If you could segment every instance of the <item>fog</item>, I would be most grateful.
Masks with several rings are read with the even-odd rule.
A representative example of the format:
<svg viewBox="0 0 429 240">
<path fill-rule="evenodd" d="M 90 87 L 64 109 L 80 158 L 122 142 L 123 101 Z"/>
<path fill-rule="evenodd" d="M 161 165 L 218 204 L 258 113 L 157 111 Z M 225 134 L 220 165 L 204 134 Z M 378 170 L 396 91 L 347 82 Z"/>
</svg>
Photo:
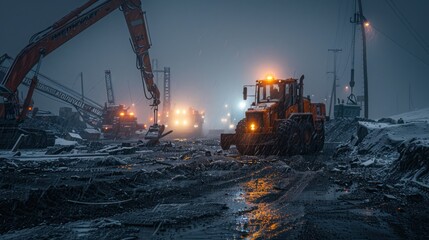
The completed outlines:
<svg viewBox="0 0 429 240">
<path fill-rule="evenodd" d="M 313 101 L 328 101 L 333 78 L 328 72 L 333 70 L 333 56 L 329 48 L 343 49 L 338 56 L 339 97 L 344 98 L 348 95 L 344 88 L 348 84 L 350 76 L 352 25 L 349 21 L 354 12 L 352 0 L 216 0 L 142 0 L 142 6 L 147 15 L 152 45 L 149 57 L 157 60 L 160 68 L 171 67 L 171 81 L 172 107 L 192 107 L 206 111 L 206 128 L 222 128 L 220 118 L 229 111 L 237 120 L 243 116 L 243 111 L 239 109 L 243 84 L 251 84 L 271 72 L 278 78 L 298 77 L 305 74 L 305 94 L 312 96 Z M 128 105 L 135 103 L 139 122 L 148 122 L 151 114 L 149 103 L 144 97 L 139 71 L 135 67 L 135 56 L 130 47 L 128 30 L 121 11 L 117 10 L 44 58 L 40 71 L 67 86 L 80 91 L 80 72 L 83 72 L 85 95 L 101 104 L 107 101 L 103 70 L 111 69 L 116 102 Z M 378 118 L 416 109 L 429 107 L 429 78 L 429 54 L 413 37 L 385 1 L 363 1 L 364 14 L 371 24 L 367 34 L 369 93 L 369 118 Z M 0 10 L 1 32 L 0 54 L 7 53 L 14 58 L 24 48 L 33 34 L 49 26 L 75 8 L 83 4 L 85 0 L 68 1 L 46 0 L 21 0 L 17 1 L 2 1 Z M 429 43 L 429 31 L 424 20 L 429 7 L 429 2 L 421 0 L 393 0 L 415 30 Z M 363 95 L 361 34 L 358 30 L 355 65 L 356 73 L 355 95 Z M 58 113 L 58 107 L 66 104 L 36 93 L 34 99 L 36 107 Z M 159 84 L 162 93 L 162 75 Z"/>
</svg>

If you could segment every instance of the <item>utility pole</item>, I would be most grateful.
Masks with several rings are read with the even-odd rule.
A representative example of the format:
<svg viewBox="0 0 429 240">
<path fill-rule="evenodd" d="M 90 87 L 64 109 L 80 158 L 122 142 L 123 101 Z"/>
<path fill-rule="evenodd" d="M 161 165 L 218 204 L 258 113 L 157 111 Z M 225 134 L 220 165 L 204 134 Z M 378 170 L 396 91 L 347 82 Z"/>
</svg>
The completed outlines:
<svg viewBox="0 0 429 240">
<path fill-rule="evenodd" d="M 81 88 L 82 102 L 84 102 L 84 92 L 83 77 L 83 72 L 80 73 L 81 83 Z"/>
<path fill-rule="evenodd" d="M 365 27 L 370 25 L 366 19 L 363 14 L 362 5 L 361 0 L 358 0 L 359 10 L 361 29 L 362 33 L 363 47 L 363 64 L 364 84 L 364 109 L 365 107 L 364 113 L 364 117 L 368 119 L 369 113 L 369 109 L 368 90 L 368 86 L 367 65 L 367 61 L 366 40 Z"/>
<path fill-rule="evenodd" d="M 407 110 L 411 111 L 414 110 L 414 105 L 412 99 L 411 85 L 409 82 L 408 87 L 408 93 L 409 97 L 408 101 L 409 109 Z"/>
<path fill-rule="evenodd" d="M 335 107 L 335 102 L 337 98 L 336 94 L 337 80 L 336 66 L 337 58 L 337 53 L 342 51 L 342 49 L 329 49 L 327 50 L 334 53 L 334 68 L 333 75 L 334 77 L 333 81 L 333 85 L 330 102 L 329 115 L 328 113 L 329 118 L 331 116 L 332 108 L 332 102 L 334 99 L 334 104 L 333 104 Z"/>
<path fill-rule="evenodd" d="M 355 13 L 353 17 L 353 21 L 351 18 L 349 22 L 353 23 L 353 27 L 352 44 L 352 50 L 351 69 L 351 73 L 349 85 L 351 89 L 351 94 L 353 94 L 353 91 L 355 84 L 354 78 L 355 74 L 355 68 L 354 70 L 355 64 L 355 58 L 356 40 L 356 27 L 359 21 L 359 16 L 356 9 L 356 1 L 354 1 L 354 11 Z"/>
</svg>

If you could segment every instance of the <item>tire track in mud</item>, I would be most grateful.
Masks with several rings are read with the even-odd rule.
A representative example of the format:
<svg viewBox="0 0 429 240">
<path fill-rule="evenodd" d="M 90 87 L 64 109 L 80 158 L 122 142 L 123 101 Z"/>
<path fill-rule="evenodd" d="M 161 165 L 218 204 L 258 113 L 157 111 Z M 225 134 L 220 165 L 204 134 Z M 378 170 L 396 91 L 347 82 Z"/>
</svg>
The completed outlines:
<svg viewBox="0 0 429 240">
<path fill-rule="evenodd" d="M 222 158 L 221 160 L 216 159 L 188 162 L 175 166 L 159 168 L 151 172 L 135 169 L 117 176 L 109 176 L 113 168 L 107 168 L 102 170 L 98 167 L 94 167 L 95 172 L 103 175 L 102 179 L 95 177 L 90 183 L 78 181 L 68 186 L 63 183 L 57 183 L 47 191 L 40 190 L 33 192 L 33 201 L 30 206 L 25 200 L 17 204 L 10 202 L 0 202 L 4 210 L 7 204 L 13 204 L 15 212 L 12 212 L 14 220 L 2 226 L 1 232 L 26 228 L 42 223 L 67 225 L 79 220 L 91 221 L 101 217 L 112 217 L 121 213 L 153 208 L 159 204 L 180 204 L 195 201 L 201 197 L 218 191 L 222 196 L 225 189 L 241 186 L 247 182 L 265 178 L 274 174 L 276 181 L 286 176 L 292 180 L 288 185 L 288 190 L 277 191 L 261 201 L 268 206 L 282 210 L 285 203 L 292 201 L 302 192 L 314 176 L 315 172 L 292 172 L 278 166 L 286 166 L 281 161 L 269 163 L 261 161 L 250 163 L 240 163 L 231 158 Z M 128 202 L 107 207 L 102 205 L 98 206 L 77 204 L 70 203 L 66 200 L 76 200 L 73 196 L 77 197 L 80 202 L 107 202 L 127 200 L 133 198 Z M 213 216 L 219 225 L 212 225 L 214 240 L 218 237 L 216 229 L 224 227 L 222 216 Z M 70 169 L 62 174 L 70 180 L 70 173 L 76 169 Z M 176 226 L 169 226 L 173 229 L 181 226 L 179 222 Z M 267 224 L 260 229 L 270 228 Z M 216 201 L 222 204 L 222 197 Z M 192 223 L 198 225 L 199 220 Z M 185 177 L 175 179 L 181 175 Z M 226 232 L 231 235 L 232 230 Z M 83 168 L 75 168 L 80 171 Z M 273 187 L 266 191 L 272 191 Z M 103 172 L 109 175 L 104 176 Z"/>
<path fill-rule="evenodd" d="M 258 187 L 245 190 L 255 192 L 247 192 L 251 196 L 261 193 L 257 198 L 252 199 L 252 197 L 246 199 L 245 202 L 250 202 L 252 207 L 250 211 L 246 211 L 239 215 L 240 226 L 243 226 L 242 237 L 251 239 L 256 238 L 266 239 L 275 238 L 282 238 L 291 230 L 302 224 L 300 219 L 304 216 L 304 205 L 296 200 L 317 175 L 320 171 L 310 171 L 300 172 L 294 171 L 290 172 L 286 175 L 275 171 L 267 178 L 261 178 L 260 182 L 264 181 L 268 184 L 263 184 L 265 188 L 262 193 Z M 275 186 L 286 181 L 282 178 L 287 178 L 286 184 L 286 188 L 276 190 Z M 243 223 L 243 218 L 246 221 Z"/>
<path fill-rule="evenodd" d="M 311 171 L 306 171 L 304 172 L 296 172 L 297 175 L 301 175 L 292 183 L 292 187 L 283 194 L 280 198 L 275 201 L 278 203 L 291 202 L 295 200 L 303 191 L 305 189 L 318 173 L 319 172 Z"/>
<path fill-rule="evenodd" d="M 183 202 L 210 191 L 221 189 L 252 178 L 256 175 L 262 175 L 269 170 L 269 167 L 258 164 L 242 169 L 238 163 L 235 171 L 222 170 L 230 165 L 212 164 L 216 161 L 209 161 L 193 166 L 165 167 L 161 172 L 157 170 L 153 172 L 136 172 L 126 173 L 118 179 L 106 178 L 88 181 L 70 185 L 59 183 L 49 186 L 46 190 L 41 189 L 30 191 L 26 199 L 7 199 L 0 201 L 0 212 L 2 220 L 1 232 L 5 232 L 13 229 L 16 230 L 36 225 L 42 222 L 58 224 L 63 224 L 70 221 L 108 217 L 123 212 L 152 207 L 161 202 Z M 120 201 L 133 199 L 125 203 L 117 204 L 108 208 L 103 205 L 98 206 L 75 204 L 71 201 L 78 200 L 84 202 L 108 202 Z M 184 172 L 186 178 L 178 181 L 171 179 L 176 175 Z M 215 176 L 203 174 L 218 170 L 219 167 L 222 174 Z M 205 164 L 204 171 L 195 171 L 196 167 L 201 168 Z M 110 173 L 112 169 L 106 167 L 106 173 Z M 100 168 L 94 168 L 99 172 Z M 62 173 L 68 176 L 68 173 Z"/>
<path fill-rule="evenodd" d="M 294 156 L 283 159 L 281 157 L 277 163 L 271 163 L 272 169 L 271 173 L 259 176 L 253 180 L 257 184 L 245 183 L 240 184 L 247 196 L 244 196 L 244 202 L 250 204 L 247 209 L 249 209 L 238 214 L 238 223 L 240 226 L 239 230 L 242 238 L 255 239 L 264 239 L 277 238 L 284 239 L 291 235 L 292 230 L 302 227 L 305 214 L 305 203 L 300 201 L 300 197 L 307 187 L 314 185 L 314 180 L 325 170 L 326 154 L 311 156 Z"/>
</svg>

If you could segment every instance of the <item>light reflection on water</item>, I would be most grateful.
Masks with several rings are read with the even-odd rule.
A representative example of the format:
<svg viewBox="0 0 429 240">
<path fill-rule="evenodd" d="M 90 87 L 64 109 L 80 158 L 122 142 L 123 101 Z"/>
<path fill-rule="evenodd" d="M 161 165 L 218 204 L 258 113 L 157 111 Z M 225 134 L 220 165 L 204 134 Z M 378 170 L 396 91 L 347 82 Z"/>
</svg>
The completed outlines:
<svg viewBox="0 0 429 240">
<path fill-rule="evenodd" d="M 242 185 L 242 191 L 238 191 L 234 201 L 242 201 L 250 208 L 255 207 L 256 209 L 252 211 L 245 211 L 236 218 L 236 230 L 242 233 L 243 238 L 248 239 L 266 239 L 275 237 L 289 229 L 281 225 L 284 219 L 288 218 L 287 214 L 281 214 L 278 208 L 272 204 L 263 202 L 265 203 L 258 203 L 260 199 L 266 198 L 271 193 L 275 192 L 272 179 L 273 175 L 270 175 L 263 178 L 254 179 L 247 182 Z"/>
<path fill-rule="evenodd" d="M 121 165 L 117 167 L 120 169 L 129 170 L 133 170 L 134 164 L 125 164 L 127 165 Z"/>
</svg>

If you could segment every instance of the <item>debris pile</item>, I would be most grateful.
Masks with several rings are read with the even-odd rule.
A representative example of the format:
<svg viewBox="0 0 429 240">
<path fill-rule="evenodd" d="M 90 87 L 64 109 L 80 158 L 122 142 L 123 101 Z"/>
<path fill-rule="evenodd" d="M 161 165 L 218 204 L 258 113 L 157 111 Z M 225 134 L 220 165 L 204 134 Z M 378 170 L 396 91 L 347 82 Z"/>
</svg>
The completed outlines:
<svg viewBox="0 0 429 240">
<path fill-rule="evenodd" d="M 226 237 L 237 238 L 253 238 L 306 239 L 322 236 L 329 238 L 370 238 L 374 232 L 378 236 L 412 238 L 429 232 L 428 228 L 414 223 L 429 221 L 426 194 L 429 190 L 429 168 L 428 159 L 429 149 L 428 124 L 424 122 L 406 122 L 402 124 L 384 118 L 383 122 L 347 120 L 337 120 L 339 128 L 332 121 L 327 125 L 326 137 L 339 145 L 334 155 L 326 150 L 313 155 L 277 156 L 253 156 L 239 155 L 234 147 L 227 151 L 220 150 L 219 139 L 173 139 L 154 146 L 149 146 L 142 141 L 77 143 L 73 145 L 56 146 L 45 150 L 23 150 L 1 153 L 0 172 L 3 177 L 0 182 L 0 238 L 13 239 L 41 238 L 134 239 L 144 238 L 221 239 Z"/>
<path fill-rule="evenodd" d="M 342 143 L 344 143 L 350 141 L 353 136 L 355 135 L 358 127 L 358 119 L 346 118 L 340 118 L 338 119 L 334 119 L 326 122 L 325 127 L 325 142 Z"/>
<path fill-rule="evenodd" d="M 334 156 L 337 159 L 346 159 L 352 167 L 358 166 L 368 168 L 373 168 L 378 169 L 372 173 L 380 179 L 386 178 L 386 179 L 404 182 L 418 179 L 425 179 L 427 175 L 427 160 L 429 156 L 428 148 L 429 132 L 429 124 L 425 122 L 411 122 L 399 124 L 394 120 L 390 121 L 382 118 L 382 121 L 374 122 L 366 122 L 362 121 L 358 122 L 358 126 L 354 137 L 345 143 L 338 146 Z"/>
<path fill-rule="evenodd" d="M 420 183 L 421 186 L 425 185 L 427 189 L 425 190 L 429 190 L 429 139 L 424 140 L 420 139 L 412 139 L 401 144 L 398 149 L 400 153 L 399 159 L 392 165 L 392 169 L 390 178 L 399 181 L 403 181 L 405 182 L 410 181 Z"/>
</svg>

